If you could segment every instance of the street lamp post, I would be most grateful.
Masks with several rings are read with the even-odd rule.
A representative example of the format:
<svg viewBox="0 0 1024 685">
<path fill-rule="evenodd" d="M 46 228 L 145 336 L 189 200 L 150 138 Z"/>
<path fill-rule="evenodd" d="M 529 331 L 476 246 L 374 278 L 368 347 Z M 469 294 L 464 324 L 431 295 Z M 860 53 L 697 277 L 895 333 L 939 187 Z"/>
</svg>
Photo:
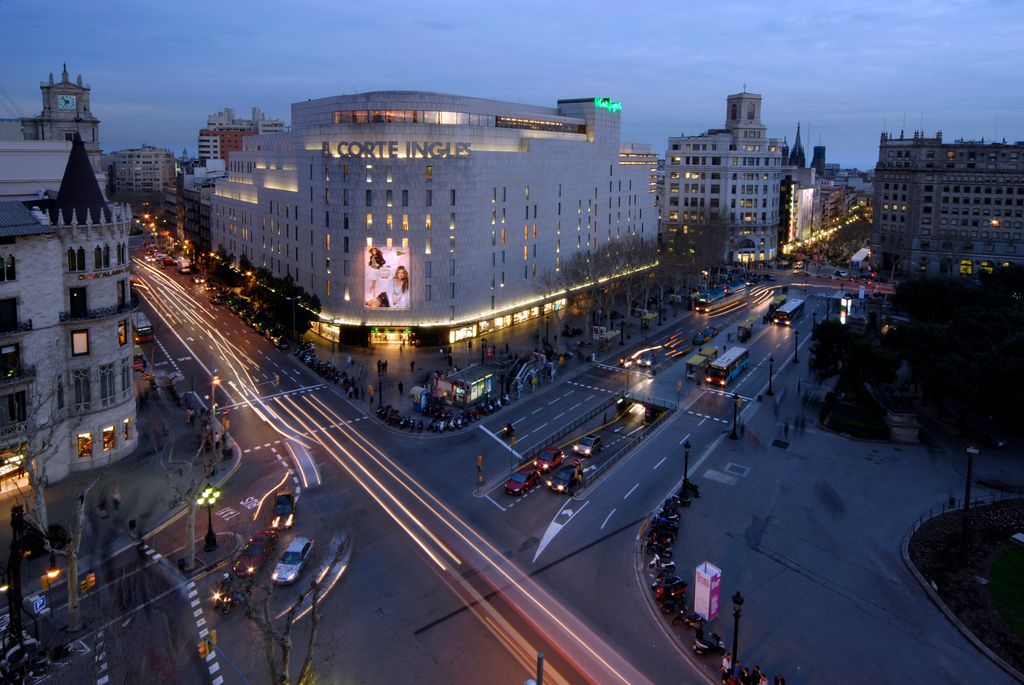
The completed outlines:
<svg viewBox="0 0 1024 685">
<path fill-rule="evenodd" d="M 738 648 L 739 632 L 739 626 L 744 599 L 739 591 L 736 591 L 732 597 L 732 601 L 734 605 L 734 631 L 732 649 L 732 664 L 739 664 L 739 652 Z"/>
<path fill-rule="evenodd" d="M 683 491 L 684 495 L 689 490 L 688 473 L 688 466 L 691 444 L 687 439 L 683 444 L 684 450 L 684 468 Z"/>
<path fill-rule="evenodd" d="M 817 315 L 816 311 L 812 311 L 812 333 L 816 331 L 816 319 Z"/>
<path fill-rule="evenodd" d="M 211 380 L 211 426 L 213 417 L 216 415 L 216 390 L 220 383 L 220 379 L 216 368 L 214 368 Z"/>
<path fill-rule="evenodd" d="M 769 360 L 769 384 L 768 389 L 766 394 L 769 396 L 774 396 L 773 387 L 773 375 L 774 359 L 773 355 L 770 355 Z"/>
<path fill-rule="evenodd" d="M 795 340 L 794 363 L 799 363 L 799 330 L 794 328 Z"/>
<path fill-rule="evenodd" d="M 962 560 L 965 565 L 967 562 L 969 531 L 969 512 L 973 475 L 973 465 L 974 457 L 979 454 L 979 450 L 972 446 L 968 446 L 965 450 L 968 456 L 965 480 L 965 490 L 961 521 L 962 527 Z"/>
<path fill-rule="evenodd" d="M 299 296 L 297 295 L 289 298 L 287 298 L 291 300 L 292 318 L 292 337 L 293 341 L 296 340 L 296 325 L 295 302 Z"/>
<path fill-rule="evenodd" d="M 733 393 L 734 405 L 732 431 L 728 438 L 736 441 L 738 438 L 737 427 L 738 411 L 740 400 L 739 396 L 735 393 Z"/>
<path fill-rule="evenodd" d="M 221 494 L 220 489 L 212 486 L 207 486 L 200 495 L 197 500 L 197 506 L 206 506 L 208 511 L 208 529 L 205 538 L 205 551 L 211 552 L 217 549 L 217 539 L 212 527 L 212 508 Z"/>
</svg>

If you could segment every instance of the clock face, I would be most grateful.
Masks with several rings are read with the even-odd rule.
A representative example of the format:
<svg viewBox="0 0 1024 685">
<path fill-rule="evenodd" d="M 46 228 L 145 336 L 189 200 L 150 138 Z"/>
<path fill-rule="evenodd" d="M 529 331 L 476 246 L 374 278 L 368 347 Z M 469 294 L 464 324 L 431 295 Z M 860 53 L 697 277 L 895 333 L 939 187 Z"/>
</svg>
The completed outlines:
<svg viewBox="0 0 1024 685">
<path fill-rule="evenodd" d="M 76 96 L 72 95 L 60 95 L 57 100 L 58 108 L 64 110 L 76 110 Z"/>
</svg>

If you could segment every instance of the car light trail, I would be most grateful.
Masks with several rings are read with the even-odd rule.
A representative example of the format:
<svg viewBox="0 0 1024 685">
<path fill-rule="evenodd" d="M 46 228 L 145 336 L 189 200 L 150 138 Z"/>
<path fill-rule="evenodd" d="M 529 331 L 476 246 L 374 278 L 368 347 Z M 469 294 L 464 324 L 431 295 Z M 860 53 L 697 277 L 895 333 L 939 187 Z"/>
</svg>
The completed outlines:
<svg viewBox="0 0 1024 685">
<path fill-rule="evenodd" d="M 267 498 L 285 483 L 290 475 L 289 473 L 285 473 L 284 477 L 272 488 L 266 492 L 260 500 L 253 514 L 253 521 L 257 520 L 259 514 L 263 504 Z"/>
</svg>

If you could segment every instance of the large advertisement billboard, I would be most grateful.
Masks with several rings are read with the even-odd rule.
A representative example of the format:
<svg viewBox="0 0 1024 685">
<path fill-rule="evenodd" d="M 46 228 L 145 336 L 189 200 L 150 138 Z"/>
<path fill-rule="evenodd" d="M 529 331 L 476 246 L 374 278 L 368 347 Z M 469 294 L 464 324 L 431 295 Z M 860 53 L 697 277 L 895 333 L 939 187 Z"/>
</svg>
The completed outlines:
<svg viewBox="0 0 1024 685">
<path fill-rule="evenodd" d="M 370 308 L 384 308 L 404 310 L 410 309 L 411 292 L 410 287 L 409 249 L 404 248 L 378 247 L 374 246 L 366 248 L 364 273 L 365 307 Z"/>
</svg>

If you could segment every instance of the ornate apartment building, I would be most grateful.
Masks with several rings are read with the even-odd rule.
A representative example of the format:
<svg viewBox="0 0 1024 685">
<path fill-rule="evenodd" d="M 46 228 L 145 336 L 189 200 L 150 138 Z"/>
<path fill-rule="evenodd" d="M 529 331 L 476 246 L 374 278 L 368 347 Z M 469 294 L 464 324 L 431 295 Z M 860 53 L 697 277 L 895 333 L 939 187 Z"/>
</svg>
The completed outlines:
<svg viewBox="0 0 1024 685">
<path fill-rule="evenodd" d="M 130 290 L 128 244 L 132 212 L 127 206 L 109 204 L 103 199 L 83 141 L 75 138 L 57 200 L 29 207 L 18 201 L 0 202 L 0 480 L 20 478 L 34 456 L 38 474 L 53 482 L 74 471 L 107 464 L 131 453 L 137 443 L 130 315 L 139 303 Z"/>
<path fill-rule="evenodd" d="M 917 131 L 909 138 L 882 134 L 875 177 L 872 247 L 876 267 L 898 276 L 920 274 L 973 276 L 980 272 L 1024 262 L 1024 141 L 1012 144 L 961 140 L 943 144 L 941 132 L 930 138 Z"/>
</svg>

